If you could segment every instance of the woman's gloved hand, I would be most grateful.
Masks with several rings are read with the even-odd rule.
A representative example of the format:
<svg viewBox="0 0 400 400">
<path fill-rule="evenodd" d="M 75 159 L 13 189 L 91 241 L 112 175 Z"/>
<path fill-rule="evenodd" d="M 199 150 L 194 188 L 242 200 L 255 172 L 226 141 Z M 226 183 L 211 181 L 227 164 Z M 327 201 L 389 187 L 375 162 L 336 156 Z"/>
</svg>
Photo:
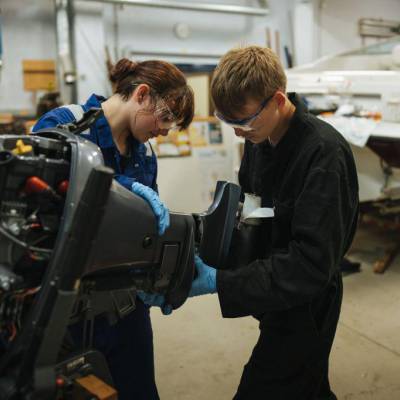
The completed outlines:
<svg viewBox="0 0 400 400">
<path fill-rule="evenodd" d="M 170 221 L 169 216 L 169 212 L 165 205 L 161 202 L 157 193 L 152 189 L 138 182 L 134 182 L 131 188 L 132 192 L 141 197 L 147 201 L 151 207 L 157 219 L 158 223 L 158 231 L 159 235 L 163 235 L 165 231 L 169 226 Z"/>
<path fill-rule="evenodd" d="M 164 296 L 159 294 L 151 294 L 140 291 L 136 293 L 138 294 L 137 295 L 143 302 L 143 303 L 149 306 L 156 306 L 160 307 L 161 310 L 164 315 L 169 315 L 172 313 L 173 309 L 171 305 L 170 304 L 166 304 Z"/>
<path fill-rule="evenodd" d="M 195 258 L 195 265 L 197 273 L 197 277 L 193 281 L 191 289 L 189 293 L 189 297 L 199 296 L 200 295 L 216 293 L 217 289 L 216 284 L 216 269 L 207 265 L 202 261 L 200 257 L 196 255 Z"/>
</svg>

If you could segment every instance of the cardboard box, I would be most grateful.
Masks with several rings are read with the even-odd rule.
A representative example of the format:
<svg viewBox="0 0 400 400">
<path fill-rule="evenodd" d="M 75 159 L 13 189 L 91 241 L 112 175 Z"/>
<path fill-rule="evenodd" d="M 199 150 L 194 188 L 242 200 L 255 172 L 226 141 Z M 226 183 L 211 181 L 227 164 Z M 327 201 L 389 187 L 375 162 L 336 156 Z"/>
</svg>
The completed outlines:
<svg viewBox="0 0 400 400">
<path fill-rule="evenodd" d="M 56 66 L 54 60 L 22 60 L 23 67 L 24 89 L 26 91 L 32 91 L 41 90 L 52 91 L 57 88 L 56 75 Z"/>
</svg>

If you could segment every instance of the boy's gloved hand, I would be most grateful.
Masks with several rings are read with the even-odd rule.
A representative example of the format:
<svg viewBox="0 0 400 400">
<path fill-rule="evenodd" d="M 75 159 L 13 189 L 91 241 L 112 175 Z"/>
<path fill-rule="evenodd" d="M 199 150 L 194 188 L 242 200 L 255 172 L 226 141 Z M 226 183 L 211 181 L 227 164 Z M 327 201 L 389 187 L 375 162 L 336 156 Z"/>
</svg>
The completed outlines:
<svg viewBox="0 0 400 400">
<path fill-rule="evenodd" d="M 158 223 L 158 231 L 159 235 L 163 235 L 165 231 L 169 226 L 170 221 L 169 216 L 169 212 L 165 205 L 161 202 L 157 193 L 152 189 L 138 182 L 134 182 L 131 188 L 132 192 L 141 197 L 147 201 L 151 207 L 157 219 Z"/>
<path fill-rule="evenodd" d="M 173 309 L 171 305 L 170 304 L 166 304 L 164 296 L 159 294 L 151 294 L 140 291 L 136 293 L 138 294 L 137 295 L 143 302 L 143 303 L 149 306 L 156 306 L 160 307 L 161 310 L 164 315 L 169 315 L 172 313 Z"/>
<path fill-rule="evenodd" d="M 207 265 L 202 261 L 200 257 L 196 255 L 195 258 L 195 265 L 197 273 L 197 276 L 193 282 L 191 289 L 189 293 L 189 297 L 198 296 L 200 295 L 216 293 L 217 289 L 216 284 L 216 269 Z"/>
</svg>

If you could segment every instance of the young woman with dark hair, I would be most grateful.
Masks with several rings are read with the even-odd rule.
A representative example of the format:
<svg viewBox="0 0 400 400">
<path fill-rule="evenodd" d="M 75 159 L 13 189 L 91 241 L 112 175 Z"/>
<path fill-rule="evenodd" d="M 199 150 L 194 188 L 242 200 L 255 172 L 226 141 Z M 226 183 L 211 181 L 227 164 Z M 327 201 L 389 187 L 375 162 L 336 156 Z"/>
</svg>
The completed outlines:
<svg viewBox="0 0 400 400">
<path fill-rule="evenodd" d="M 193 93 L 181 71 L 172 64 L 162 61 L 134 62 L 124 58 L 115 65 L 110 74 L 114 93 L 109 99 L 92 94 L 83 106 L 71 105 L 57 108 L 44 115 L 34 126 L 33 131 L 74 121 L 87 110 L 93 107 L 101 107 L 104 113 L 88 131 L 81 135 L 98 145 L 102 152 L 106 165 L 114 169 L 116 181 L 148 201 L 158 220 L 159 234 L 163 234 L 169 223 L 169 212 L 159 199 L 157 193 L 157 161 L 154 153 L 147 141 L 151 138 L 168 134 L 169 130 L 176 127 L 186 128 L 192 120 L 194 112 L 194 102 Z M 136 297 L 136 308 L 123 318 L 116 318 L 116 323 L 110 323 L 110 313 L 106 312 L 95 319 L 93 344 L 106 358 L 120 400 L 151 400 L 159 398 L 155 383 L 152 332 L 149 309 L 140 299 Z M 69 330 L 77 346 L 82 343 L 82 324 L 77 324 Z M 109 304 L 113 307 L 111 292 L 109 298 Z M 126 291 L 126 300 L 129 300 L 130 293 Z"/>
</svg>

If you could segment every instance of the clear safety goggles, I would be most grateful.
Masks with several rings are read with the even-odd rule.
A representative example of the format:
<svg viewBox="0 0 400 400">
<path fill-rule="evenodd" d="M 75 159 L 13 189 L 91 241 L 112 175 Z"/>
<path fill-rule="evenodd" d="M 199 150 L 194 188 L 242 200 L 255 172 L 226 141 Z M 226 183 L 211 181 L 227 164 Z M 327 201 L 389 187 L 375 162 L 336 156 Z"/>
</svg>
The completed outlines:
<svg viewBox="0 0 400 400">
<path fill-rule="evenodd" d="M 153 93 L 155 104 L 154 110 L 152 112 L 156 119 L 158 127 L 163 130 L 168 130 L 177 128 L 178 122 L 176 117 L 170 108 L 167 103 L 155 90 L 151 88 L 151 93 Z M 138 82 L 132 82 L 132 86 L 138 86 L 142 83 Z"/>
<path fill-rule="evenodd" d="M 229 119 L 224 117 L 220 112 L 216 111 L 214 114 L 217 119 L 225 123 L 235 129 L 239 129 L 245 131 L 253 131 L 254 129 L 252 126 L 253 123 L 261 113 L 267 105 L 269 101 L 273 98 L 274 94 L 267 98 L 261 103 L 260 107 L 257 112 L 250 116 L 246 118 L 242 119 Z"/>
<path fill-rule="evenodd" d="M 168 105 L 165 100 L 158 96 L 156 98 L 156 103 L 155 108 L 153 112 L 156 119 L 158 125 L 160 129 L 173 129 L 177 127 L 178 122 L 176 117 Z"/>
</svg>

